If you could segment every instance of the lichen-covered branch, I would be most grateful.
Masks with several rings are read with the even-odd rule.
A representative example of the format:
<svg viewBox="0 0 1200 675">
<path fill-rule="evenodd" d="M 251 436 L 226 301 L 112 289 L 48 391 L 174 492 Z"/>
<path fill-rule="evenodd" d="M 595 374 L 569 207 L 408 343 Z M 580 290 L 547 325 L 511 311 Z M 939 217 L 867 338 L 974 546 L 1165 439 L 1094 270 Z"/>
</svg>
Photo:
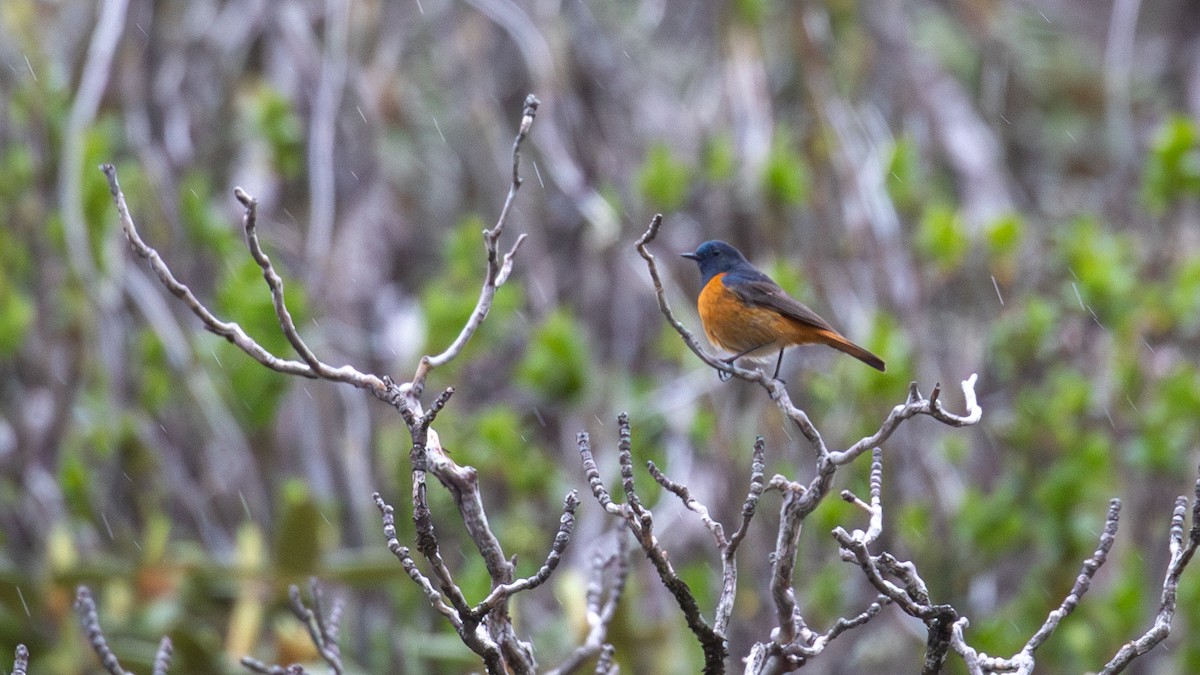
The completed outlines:
<svg viewBox="0 0 1200 675">
<path fill-rule="evenodd" d="M 532 576 L 495 586 L 486 598 L 474 610 L 475 615 L 482 616 L 491 611 L 501 603 L 516 593 L 535 588 L 545 582 L 557 567 L 571 539 L 575 522 L 575 511 L 580 503 L 576 491 L 570 491 L 564 500 L 563 512 L 560 518 L 560 526 L 546 559 L 537 573 Z"/>
<path fill-rule="evenodd" d="M 1112 498 L 1096 551 L 1084 563 L 1070 592 L 1025 644 L 1021 651 L 1009 658 L 990 656 L 971 647 L 964 636 L 970 621 L 951 606 L 934 603 L 914 564 L 898 560 L 888 552 L 871 555 L 868 547 L 882 532 L 882 506 L 880 496 L 882 481 L 882 456 L 877 448 L 871 474 L 871 504 L 865 503 L 846 490 L 842 497 L 868 511 L 871 523 L 866 531 L 856 529 L 852 535 L 839 526 L 832 533 L 841 547 L 843 559 L 857 564 L 871 584 L 881 593 L 879 600 L 895 604 L 908 614 L 921 620 L 927 626 L 927 643 L 923 673 L 940 673 L 950 649 L 962 657 L 969 673 L 980 675 L 1011 673 L 1029 675 L 1034 672 L 1036 650 L 1047 641 L 1065 618 L 1072 613 L 1089 589 L 1096 574 L 1106 561 L 1118 531 L 1121 500 Z M 1167 636 L 1174 615 L 1178 580 L 1200 542 L 1200 481 L 1198 477 L 1192 504 L 1193 525 L 1185 539 L 1184 528 L 1189 501 L 1185 496 L 1177 499 L 1170 527 L 1170 558 L 1159 611 L 1151 629 L 1139 638 L 1126 644 L 1101 672 L 1108 674 L 1120 673 L 1134 659 L 1150 650 Z"/>
<path fill-rule="evenodd" d="M 1178 585 L 1183 572 L 1192 559 L 1200 543 L 1200 476 L 1195 482 L 1191 503 L 1191 525 L 1185 536 L 1184 528 L 1188 511 L 1188 499 L 1184 496 L 1177 497 L 1169 531 L 1169 549 L 1170 557 L 1162 587 L 1159 610 L 1150 629 L 1140 637 L 1124 645 L 1101 671 L 1101 675 L 1114 675 L 1123 671 L 1133 660 L 1154 648 L 1168 636 L 1177 606 Z"/>
<path fill-rule="evenodd" d="M 612 645 L 606 643 L 607 633 L 624 589 L 629 570 L 628 561 L 628 537 L 618 530 L 614 534 L 615 543 L 610 547 L 598 547 L 593 557 L 587 590 L 586 618 L 588 626 L 588 632 L 582 643 L 558 666 L 548 671 L 546 675 L 568 675 L 575 672 L 589 659 L 599 654 L 608 653 L 611 660 Z M 595 672 L 601 672 L 599 662 Z"/>
<path fill-rule="evenodd" d="M 172 642 L 168 636 L 163 636 L 160 642 L 154 661 L 152 675 L 167 675 L 173 653 L 173 646 Z"/>
<path fill-rule="evenodd" d="M 1033 653 L 1047 640 L 1063 619 L 1072 612 L 1089 589 L 1093 578 L 1100 568 L 1106 561 L 1115 539 L 1119 524 L 1119 517 L 1122 504 L 1120 500 L 1115 498 L 1110 501 L 1110 506 L 1097 548 L 1091 557 L 1085 560 L 1071 591 L 1056 610 L 1051 611 L 1043 624 L 1026 644 L 1021 653 L 1032 658 Z"/>
<path fill-rule="evenodd" d="M 326 616 L 323 604 L 323 595 L 319 582 L 312 577 L 309 581 L 309 591 L 312 603 L 311 609 L 304 604 L 297 586 L 293 585 L 289 586 L 289 606 L 294 614 L 305 626 L 312 641 L 322 658 L 329 666 L 335 675 L 340 675 L 344 672 L 338 640 L 340 620 L 344 605 L 341 599 L 335 600 L 332 608 Z"/>
<path fill-rule="evenodd" d="M 420 586 L 432 607 L 448 619 L 457 631 L 461 631 L 462 625 L 461 619 L 455 609 L 444 602 L 441 595 L 433 586 L 429 579 L 422 574 L 411 556 L 408 548 L 401 545 L 396 536 L 394 508 L 385 502 L 380 494 L 376 492 L 373 496 L 373 500 L 381 512 L 384 532 L 387 547 L 400 561 L 404 570 L 414 582 Z"/>
<path fill-rule="evenodd" d="M 118 659 L 109 646 L 99 623 L 95 602 L 89 588 L 85 586 L 78 586 L 74 608 L 79 618 L 82 627 L 92 649 L 99 659 L 104 669 L 111 675 L 126 675 L 127 671 L 122 668 Z"/>
<path fill-rule="evenodd" d="M 29 657 L 29 653 L 27 647 L 23 644 L 17 644 L 15 651 L 14 663 L 12 670 L 12 675 L 26 675 L 28 667 Z"/>
<path fill-rule="evenodd" d="M 618 457 L 623 486 L 627 501 L 623 504 L 614 503 L 604 487 L 591 450 L 588 434 L 578 434 L 578 442 L 584 471 L 596 499 L 608 512 L 621 517 L 654 567 L 660 580 L 675 599 L 684 615 L 686 623 L 701 645 L 705 661 L 704 673 L 723 673 L 728 651 L 725 636 L 716 633 L 704 618 L 692 590 L 676 573 L 665 550 L 654 535 L 653 514 L 642 503 L 633 480 L 633 464 L 631 450 L 631 431 L 627 414 L 623 413 L 618 417 L 619 432 Z"/>
</svg>

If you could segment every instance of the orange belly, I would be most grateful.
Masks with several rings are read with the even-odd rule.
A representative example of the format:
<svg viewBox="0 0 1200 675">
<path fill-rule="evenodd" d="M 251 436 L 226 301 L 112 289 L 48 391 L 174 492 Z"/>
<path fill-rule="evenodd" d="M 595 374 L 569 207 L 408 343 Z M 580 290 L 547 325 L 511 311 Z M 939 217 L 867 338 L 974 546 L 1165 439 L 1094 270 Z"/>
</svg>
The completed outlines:
<svg viewBox="0 0 1200 675">
<path fill-rule="evenodd" d="M 712 278 L 702 291 L 698 300 L 698 310 L 706 335 L 711 343 L 719 349 L 752 357 L 761 357 L 773 355 L 781 348 L 793 345 L 824 342 L 819 330 L 788 318 L 765 308 L 749 306 L 724 286 L 721 274 Z"/>
</svg>

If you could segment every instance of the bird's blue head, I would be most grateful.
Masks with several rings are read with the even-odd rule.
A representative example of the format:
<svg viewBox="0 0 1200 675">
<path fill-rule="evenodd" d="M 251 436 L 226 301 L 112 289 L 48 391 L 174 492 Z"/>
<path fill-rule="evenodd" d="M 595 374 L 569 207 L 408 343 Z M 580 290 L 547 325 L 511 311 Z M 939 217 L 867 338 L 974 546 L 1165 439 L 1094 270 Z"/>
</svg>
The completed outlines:
<svg viewBox="0 0 1200 675">
<path fill-rule="evenodd" d="M 702 279 L 702 284 L 706 284 L 715 276 L 727 272 L 753 269 L 741 252 L 726 242 L 717 240 L 711 240 L 701 244 L 694 252 L 680 254 L 684 257 L 694 260 L 698 264 Z"/>
</svg>

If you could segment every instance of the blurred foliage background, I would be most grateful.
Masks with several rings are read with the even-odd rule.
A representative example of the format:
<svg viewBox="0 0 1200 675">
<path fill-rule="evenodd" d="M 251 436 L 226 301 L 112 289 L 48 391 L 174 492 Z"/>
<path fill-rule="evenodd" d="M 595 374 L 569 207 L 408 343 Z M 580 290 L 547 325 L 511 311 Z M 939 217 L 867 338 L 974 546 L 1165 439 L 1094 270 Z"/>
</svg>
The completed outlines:
<svg viewBox="0 0 1200 675">
<path fill-rule="evenodd" d="M 314 658 L 302 628 L 285 610 L 286 586 L 315 574 L 348 599 L 342 650 L 360 672 L 466 672 L 480 667 L 386 552 L 370 492 L 402 504 L 408 488 L 406 430 L 391 410 L 349 387 L 283 378 L 206 332 L 127 251 L 98 163 L 114 161 L 143 235 L 209 305 L 279 354 L 288 355 L 259 273 L 242 246 L 235 184 L 259 198 L 260 234 L 280 269 L 303 335 L 325 360 L 406 379 L 422 353 L 447 346 L 474 304 L 483 271 L 481 228 L 495 219 L 508 186 L 511 141 L 526 92 L 542 99 L 509 232 L 530 235 L 489 319 L 459 360 L 433 374 L 429 388 L 458 387 L 438 427 L 457 461 L 480 468 L 492 524 L 525 575 L 545 557 L 565 490 L 584 487 L 573 435 L 590 430 L 606 475 L 615 476 L 616 412 L 631 411 L 637 460 L 652 459 L 726 521 L 736 518 L 745 492 L 754 435 L 768 437 L 768 470 L 807 480 L 811 456 L 758 390 L 703 369 L 662 321 L 633 242 L 655 211 L 667 214 L 658 250 L 674 305 L 695 328 L 696 270 L 673 255 L 712 237 L 728 239 L 839 328 L 889 362 L 884 376 L 827 349 L 794 350 L 785 364 L 790 391 L 834 446 L 871 432 L 914 380 L 960 406 L 957 382 L 978 371 L 983 424 L 960 432 L 918 418 L 886 444 L 884 547 L 917 564 L 935 597 L 970 617 L 969 641 L 989 654 L 1012 655 L 1064 596 L 1096 542 L 1110 497 L 1126 502 L 1116 547 L 1085 601 L 1038 655 L 1044 673 L 1092 670 L 1147 626 L 1158 603 L 1172 498 L 1188 491 L 1200 458 L 1200 5 L 1183 0 L 681 2 L 128 0 L 6 0 L 0 7 L 0 631 L 0 656 L 25 641 L 39 672 L 96 671 L 69 608 L 76 583 L 92 584 L 110 640 L 126 666 L 146 672 L 161 634 L 176 642 L 175 672 L 232 672 L 241 654 L 284 663 Z M 612 639 L 628 673 L 695 672 L 701 658 L 675 607 L 638 554 Z M 582 634 L 587 563 L 611 525 L 586 498 L 574 543 L 552 583 L 517 600 L 518 628 L 535 641 L 542 665 L 556 664 Z M 874 596 L 857 570 L 839 561 L 828 530 L 863 520 L 851 507 L 830 499 L 805 528 L 797 585 L 804 616 L 815 629 L 860 610 Z M 872 624 L 842 636 L 808 672 L 917 672 L 924 637 L 916 622 L 889 608 Z M 744 547 L 731 650 L 740 655 L 770 628 L 765 576 L 778 511 L 768 497 Z M 671 497 L 656 505 L 662 540 L 706 608 L 716 600 L 719 564 L 705 528 Z M 1173 637 L 1134 672 L 1200 673 L 1200 584 L 1194 571 L 1184 579 Z M 487 576 L 442 490 L 430 490 L 443 548 L 472 597 L 482 597 Z M 839 473 L 839 485 L 865 491 L 867 461 Z"/>
</svg>

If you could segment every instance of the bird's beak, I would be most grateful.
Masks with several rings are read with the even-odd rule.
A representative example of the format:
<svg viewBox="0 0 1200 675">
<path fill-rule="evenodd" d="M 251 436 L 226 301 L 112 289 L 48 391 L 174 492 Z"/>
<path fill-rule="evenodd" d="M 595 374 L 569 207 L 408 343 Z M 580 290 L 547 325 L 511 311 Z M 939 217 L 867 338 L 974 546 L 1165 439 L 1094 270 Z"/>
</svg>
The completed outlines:
<svg viewBox="0 0 1200 675">
<path fill-rule="evenodd" d="M 699 260 L 699 257 L 695 253 L 691 252 L 681 253 L 681 257 L 687 258 L 693 260 Z"/>
</svg>

